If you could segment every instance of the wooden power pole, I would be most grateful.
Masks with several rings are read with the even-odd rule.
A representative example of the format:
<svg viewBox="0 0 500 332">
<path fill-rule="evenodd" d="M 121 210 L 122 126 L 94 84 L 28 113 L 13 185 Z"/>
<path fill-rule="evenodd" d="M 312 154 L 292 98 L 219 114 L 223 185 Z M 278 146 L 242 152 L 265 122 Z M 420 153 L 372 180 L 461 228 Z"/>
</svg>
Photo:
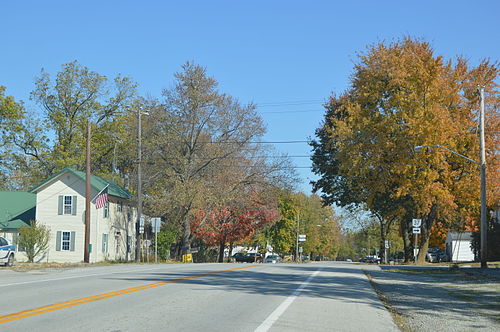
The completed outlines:
<svg viewBox="0 0 500 332">
<path fill-rule="evenodd" d="M 91 175 L 90 168 L 91 164 L 90 159 L 90 153 L 91 131 L 91 125 L 90 118 L 87 122 L 87 129 L 86 152 L 86 188 L 85 217 L 85 228 L 84 251 L 84 262 L 89 264 L 90 260 L 90 221 L 91 181 Z"/>
</svg>

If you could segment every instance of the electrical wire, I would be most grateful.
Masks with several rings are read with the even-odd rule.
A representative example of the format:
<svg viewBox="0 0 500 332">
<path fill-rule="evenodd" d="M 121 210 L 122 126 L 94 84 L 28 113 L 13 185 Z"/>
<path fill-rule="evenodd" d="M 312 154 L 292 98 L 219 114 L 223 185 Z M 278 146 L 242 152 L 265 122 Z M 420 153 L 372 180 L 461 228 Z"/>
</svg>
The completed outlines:
<svg viewBox="0 0 500 332">
<path fill-rule="evenodd" d="M 321 103 L 325 102 L 325 100 L 321 99 L 316 99 L 312 100 L 306 100 L 290 101 L 272 102 L 268 102 L 256 103 L 257 108 L 266 107 L 271 107 L 292 106 L 296 106 L 312 104 Z"/>
</svg>

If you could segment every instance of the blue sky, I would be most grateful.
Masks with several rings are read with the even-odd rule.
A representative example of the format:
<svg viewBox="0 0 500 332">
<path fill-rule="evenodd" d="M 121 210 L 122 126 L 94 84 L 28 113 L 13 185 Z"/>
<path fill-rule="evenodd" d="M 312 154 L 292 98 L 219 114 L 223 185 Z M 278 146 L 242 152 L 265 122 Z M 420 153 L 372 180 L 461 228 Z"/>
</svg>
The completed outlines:
<svg viewBox="0 0 500 332">
<path fill-rule="evenodd" d="M 182 63 L 191 60 L 206 67 L 209 74 L 219 81 L 221 90 L 244 102 L 255 102 L 268 128 L 264 141 L 303 141 L 314 136 L 314 131 L 322 121 L 323 111 L 322 104 L 333 93 L 340 93 L 348 87 L 350 75 L 358 53 L 364 51 L 369 44 L 397 39 L 407 35 L 423 38 L 432 44 L 437 54 L 449 59 L 461 54 L 475 64 L 482 58 L 500 59 L 500 1 L 381 1 L 271 1 L 147 1 L 53 1 L 3 1 L 1 5 L 0 33 L 0 85 L 7 86 L 7 94 L 24 101 L 31 107 L 28 99 L 34 80 L 42 68 L 54 75 L 63 63 L 75 60 L 95 71 L 110 77 L 120 73 L 133 78 L 139 85 L 140 93 L 159 97 L 162 89 L 171 87 L 174 72 L 179 71 Z M 276 150 L 290 154 L 296 166 L 308 168 L 310 149 L 306 143 L 276 144 Z M 309 180 L 316 178 L 307 168 L 297 168 L 302 180 L 297 186 L 301 191 L 310 192 Z"/>
</svg>

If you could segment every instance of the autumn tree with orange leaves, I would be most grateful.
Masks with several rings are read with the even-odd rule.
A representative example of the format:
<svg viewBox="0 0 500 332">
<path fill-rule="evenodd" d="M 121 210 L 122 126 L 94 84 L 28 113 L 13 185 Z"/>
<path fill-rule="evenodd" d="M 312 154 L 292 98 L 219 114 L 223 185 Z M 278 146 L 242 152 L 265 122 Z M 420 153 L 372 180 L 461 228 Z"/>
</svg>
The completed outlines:
<svg viewBox="0 0 500 332">
<path fill-rule="evenodd" d="M 487 110 L 486 133 L 488 169 L 488 206 L 492 209 L 498 207 L 498 109 L 499 101 L 496 82 L 499 70 L 499 64 L 484 60 L 472 68 L 464 58 L 458 58 L 454 61 L 436 55 L 428 42 L 407 37 L 391 43 L 380 43 L 369 47 L 355 66 L 350 88 L 341 96 L 333 96 L 327 104 L 324 125 L 317 130 L 318 141 L 313 142 L 314 154 L 313 158 L 314 170 L 321 178 L 314 183 L 316 190 L 321 190 L 324 201 L 344 206 L 355 204 L 365 204 L 371 211 L 380 214 L 382 227 L 393 216 L 398 216 L 405 247 L 405 260 L 411 260 L 413 245 L 422 247 L 417 261 L 424 262 L 433 224 L 442 222 L 450 227 L 462 227 L 466 217 L 477 219 L 479 214 L 479 170 L 475 164 L 445 151 L 431 150 L 415 151 L 416 146 L 441 145 L 474 159 L 479 159 L 479 145 L 477 123 L 477 111 L 479 107 L 478 86 L 485 86 Z M 421 244 L 412 243 L 411 218 L 422 218 Z M 381 244 L 384 234 L 381 226 Z"/>
</svg>

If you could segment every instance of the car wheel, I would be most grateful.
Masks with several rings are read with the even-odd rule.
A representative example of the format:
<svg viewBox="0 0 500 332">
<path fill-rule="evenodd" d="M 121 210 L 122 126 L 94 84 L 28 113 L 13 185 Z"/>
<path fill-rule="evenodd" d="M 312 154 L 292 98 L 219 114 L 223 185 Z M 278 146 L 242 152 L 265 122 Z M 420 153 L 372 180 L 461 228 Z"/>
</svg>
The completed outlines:
<svg viewBox="0 0 500 332">
<path fill-rule="evenodd" d="M 6 264 L 6 266 L 13 266 L 14 264 L 14 255 L 10 255 Z"/>
</svg>

